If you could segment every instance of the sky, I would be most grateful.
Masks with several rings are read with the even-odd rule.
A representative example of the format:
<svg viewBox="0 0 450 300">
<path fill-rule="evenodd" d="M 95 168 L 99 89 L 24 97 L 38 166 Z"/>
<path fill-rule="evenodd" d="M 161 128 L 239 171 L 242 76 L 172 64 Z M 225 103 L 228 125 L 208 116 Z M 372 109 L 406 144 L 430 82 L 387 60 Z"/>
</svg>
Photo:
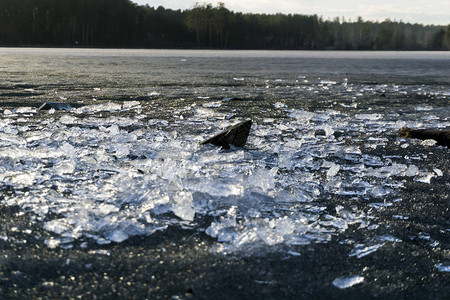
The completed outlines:
<svg viewBox="0 0 450 300">
<path fill-rule="evenodd" d="M 309 15 L 317 14 L 325 19 L 339 17 L 354 20 L 360 15 L 364 20 L 377 21 L 383 21 L 388 18 L 392 20 L 414 23 L 441 25 L 450 25 L 450 0 L 249 0 L 217 0 L 213 1 L 179 0 L 130 0 L 141 5 L 147 4 L 153 7 L 162 6 L 166 8 L 177 9 L 183 10 L 192 8 L 196 2 L 203 3 L 211 3 L 215 6 L 219 1 L 225 3 L 225 7 L 234 12 L 275 14 L 280 13 L 304 14 Z"/>
</svg>

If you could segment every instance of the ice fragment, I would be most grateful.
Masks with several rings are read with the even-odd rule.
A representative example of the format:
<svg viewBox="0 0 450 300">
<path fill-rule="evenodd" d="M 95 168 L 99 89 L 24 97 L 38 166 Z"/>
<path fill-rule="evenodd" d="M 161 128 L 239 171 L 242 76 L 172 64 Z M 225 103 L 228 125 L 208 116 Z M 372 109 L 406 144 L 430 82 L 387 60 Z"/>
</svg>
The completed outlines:
<svg viewBox="0 0 450 300">
<path fill-rule="evenodd" d="M 440 177 L 443 176 L 443 172 L 439 169 L 438 168 L 434 168 L 433 170 L 436 174 L 436 175 Z"/>
<path fill-rule="evenodd" d="M 340 170 L 341 166 L 334 163 L 332 163 L 332 164 L 328 170 L 327 172 L 327 176 L 328 178 L 336 176 Z"/>
<path fill-rule="evenodd" d="M 376 251 L 384 245 L 384 243 L 381 244 L 367 245 L 360 244 L 356 245 L 354 249 L 351 251 L 349 256 L 356 256 L 357 258 L 361 258 L 372 253 Z"/>
<path fill-rule="evenodd" d="M 450 264 L 439 263 L 434 266 L 441 272 L 450 272 Z"/>
<path fill-rule="evenodd" d="M 333 281 L 333 285 L 339 288 L 340 289 L 345 289 L 351 287 L 364 281 L 364 277 L 356 275 L 356 276 L 345 277 L 341 277 L 337 278 Z"/>
</svg>

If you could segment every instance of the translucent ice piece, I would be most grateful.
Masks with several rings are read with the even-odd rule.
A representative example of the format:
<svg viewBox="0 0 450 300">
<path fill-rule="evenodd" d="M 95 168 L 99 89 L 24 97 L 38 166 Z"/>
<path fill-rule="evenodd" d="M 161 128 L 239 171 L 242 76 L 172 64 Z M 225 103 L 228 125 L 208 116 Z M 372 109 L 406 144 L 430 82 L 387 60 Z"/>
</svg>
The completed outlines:
<svg viewBox="0 0 450 300">
<path fill-rule="evenodd" d="M 203 107 L 208 108 L 217 108 L 222 106 L 222 102 L 221 101 L 217 101 L 215 102 L 211 102 L 202 104 Z"/>
<path fill-rule="evenodd" d="M 98 250 L 91 250 L 87 253 L 95 255 L 97 255 L 95 254 L 102 255 L 110 256 L 110 252 L 107 250 L 100 249 Z"/>
<path fill-rule="evenodd" d="M 434 173 L 428 172 L 430 173 L 422 173 L 419 175 L 420 177 L 415 178 L 415 181 L 418 182 L 430 184 L 433 177 L 435 177 L 435 173 Z"/>
<path fill-rule="evenodd" d="M 379 186 L 374 186 L 370 191 L 370 195 L 371 195 L 376 198 L 379 198 L 384 197 L 390 194 L 391 192 L 391 190 L 390 189 Z M 393 204 L 385 201 L 384 206 L 390 206 Z"/>
<path fill-rule="evenodd" d="M 127 101 L 125 102 L 124 102 L 122 106 L 124 110 L 125 109 L 130 109 L 135 108 L 133 109 L 140 108 L 141 106 L 139 101 Z"/>
<path fill-rule="evenodd" d="M 364 277 L 356 275 L 357 276 L 345 277 L 341 277 L 337 278 L 333 281 L 333 285 L 341 289 L 345 289 L 351 287 L 364 281 Z"/>
<path fill-rule="evenodd" d="M 323 226 L 332 226 L 339 229 L 342 233 L 343 232 L 348 228 L 348 222 L 340 218 L 338 218 L 331 216 L 327 216 L 327 221 L 322 221 L 319 223 Z"/>
<path fill-rule="evenodd" d="M 274 107 L 278 109 L 283 108 L 287 108 L 287 105 L 285 103 L 279 102 L 275 102 L 277 103 L 273 104 Z"/>
<path fill-rule="evenodd" d="M 257 233 L 258 235 L 265 244 L 270 245 L 275 245 L 283 242 L 284 240 L 284 236 L 275 232 L 271 230 L 268 230 L 268 228 L 262 227 L 257 230 Z"/>
<path fill-rule="evenodd" d="M 436 175 L 440 177 L 443 176 L 443 171 L 437 168 L 434 168 L 433 170 L 436 174 Z"/>
<path fill-rule="evenodd" d="M 118 229 L 105 235 L 105 238 L 113 242 L 120 243 L 124 241 L 129 237 L 127 233 L 123 231 Z"/>
<path fill-rule="evenodd" d="M 413 108 L 417 111 L 430 111 L 434 108 L 432 106 L 428 105 L 418 105 Z"/>
<path fill-rule="evenodd" d="M 327 176 L 328 178 L 333 177 L 337 175 L 341 168 L 340 165 L 333 163 L 332 164 L 328 171 L 327 172 Z"/>
<path fill-rule="evenodd" d="M 45 240 L 45 244 L 50 248 L 53 249 L 59 246 L 60 244 L 60 240 L 58 239 L 50 238 Z"/>
<path fill-rule="evenodd" d="M 211 109 L 210 108 L 198 107 L 196 108 L 195 109 L 195 116 L 199 118 L 207 118 L 215 116 L 217 113 Z"/>
<path fill-rule="evenodd" d="M 435 146 L 437 143 L 437 141 L 433 139 L 425 139 L 427 140 L 423 140 L 421 143 L 422 145 L 427 146 Z"/>
<path fill-rule="evenodd" d="M 273 168 L 269 170 L 264 169 L 258 170 L 257 172 L 253 172 L 248 178 L 246 183 L 252 186 L 260 188 L 265 193 L 274 188 L 276 181 L 276 177 L 278 170 L 278 168 Z"/>
<path fill-rule="evenodd" d="M 380 114 L 357 114 L 355 115 L 356 119 L 362 120 L 366 120 L 373 121 L 378 120 L 382 118 L 382 115 Z"/>
<path fill-rule="evenodd" d="M 349 256 L 355 256 L 358 258 L 360 258 L 370 254 L 376 251 L 384 245 L 384 243 L 380 244 L 370 245 L 367 245 L 359 244 L 355 246 L 355 248 L 350 252 Z"/>
<path fill-rule="evenodd" d="M 382 242 L 396 242 L 398 243 L 403 241 L 401 239 L 391 235 L 383 235 L 381 236 L 376 237 L 376 240 Z"/>
<path fill-rule="evenodd" d="M 226 216 L 221 219 L 221 222 L 214 222 L 207 228 L 205 232 L 209 235 L 213 237 L 217 237 L 219 233 L 223 228 L 234 227 L 237 225 L 236 220 L 237 208 L 236 206 L 232 206 L 228 211 L 226 215 Z"/>
<path fill-rule="evenodd" d="M 419 174 L 419 170 L 417 166 L 413 165 L 409 165 L 407 170 L 405 172 L 405 176 L 406 176 L 410 177 L 415 176 Z"/>
<path fill-rule="evenodd" d="M 29 172 L 27 173 L 20 173 L 16 175 L 11 177 L 11 182 L 15 184 L 24 185 L 32 185 L 38 175 L 38 173 L 36 172 Z"/>
<path fill-rule="evenodd" d="M 301 122 L 309 122 L 315 115 L 315 113 L 301 110 L 296 110 L 294 109 L 290 114 L 289 116 L 296 119 Z"/>
<path fill-rule="evenodd" d="M 385 165 L 385 164 L 381 159 L 381 158 L 377 156 L 367 155 L 362 155 L 361 162 L 366 166 L 377 167 L 381 167 Z"/>
<path fill-rule="evenodd" d="M 193 208 L 193 198 L 191 193 L 184 191 L 180 191 L 173 195 L 172 198 L 172 209 L 173 213 L 182 219 L 188 221 L 194 221 L 195 211 Z"/>
<path fill-rule="evenodd" d="M 122 109 L 122 105 L 117 103 L 108 102 L 108 103 L 93 105 L 87 106 L 88 111 L 93 112 L 108 111 L 112 112 L 114 111 L 121 110 Z"/>
<path fill-rule="evenodd" d="M 324 85 L 330 85 L 328 86 L 335 85 L 338 83 L 336 81 L 324 80 L 322 80 L 318 83 Z"/>
<path fill-rule="evenodd" d="M 406 166 L 407 165 L 394 163 L 390 166 L 385 166 L 380 168 L 374 169 L 368 169 L 368 175 L 370 176 L 374 176 L 380 178 L 388 178 L 394 176 L 401 176 L 406 171 L 408 167 Z"/>
<path fill-rule="evenodd" d="M 369 204 L 369 207 L 372 207 L 377 209 L 384 208 L 394 205 L 390 202 L 384 202 L 382 203 L 373 203 Z"/>
<path fill-rule="evenodd" d="M 36 113 L 37 111 L 37 109 L 36 108 L 28 107 L 19 107 L 14 110 L 14 112 L 19 114 Z"/>
<path fill-rule="evenodd" d="M 75 170 L 76 165 L 75 161 L 71 160 L 64 160 L 66 161 L 62 161 L 56 165 L 55 164 L 54 171 L 59 175 L 70 174 L 74 172 Z"/>
<path fill-rule="evenodd" d="M 450 272 L 450 265 L 449 263 L 445 264 L 441 263 L 439 263 L 434 266 L 441 272 Z"/>
</svg>

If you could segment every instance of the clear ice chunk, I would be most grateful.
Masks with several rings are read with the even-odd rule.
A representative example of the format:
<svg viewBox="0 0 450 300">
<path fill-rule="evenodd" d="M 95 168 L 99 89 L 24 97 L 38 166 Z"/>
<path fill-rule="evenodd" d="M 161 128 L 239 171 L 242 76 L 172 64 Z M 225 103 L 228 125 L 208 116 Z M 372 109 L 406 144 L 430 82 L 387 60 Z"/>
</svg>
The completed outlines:
<svg viewBox="0 0 450 300">
<path fill-rule="evenodd" d="M 417 166 L 413 165 L 409 165 L 406 171 L 405 172 L 405 176 L 411 177 L 416 176 L 419 174 L 419 170 Z"/>
<path fill-rule="evenodd" d="M 357 114 L 355 115 L 356 119 L 369 121 L 373 121 L 378 120 L 382 118 L 382 115 L 380 114 Z"/>
<path fill-rule="evenodd" d="M 297 121 L 302 122 L 309 122 L 316 114 L 313 112 L 305 111 L 301 110 L 297 110 L 293 109 L 289 116 L 296 119 Z"/>
<path fill-rule="evenodd" d="M 428 139 L 421 141 L 421 144 L 425 146 L 435 146 L 437 143 L 437 141 L 433 139 Z"/>
<path fill-rule="evenodd" d="M 345 277 L 341 277 L 337 278 L 332 282 L 334 286 L 339 288 L 340 289 L 344 289 L 349 288 L 353 286 L 361 283 L 364 281 L 364 277 L 357 275 L 355 276 Z"/>
<path fill-rule="evenodd" d="M 414 180 L 417 182 L 430 184 L 431 183 L 431 179 L 435 177 L 436 176 L 435 173 L 427 172 L 423 172 L 425 173 L 420 173 Z"/>
<path fill-rule="evenodd" d="M 222 106 L 222 102 L 221 101 L 217 101 L 215 102 L 211 102 L 202 104 L 203 107 L 208 108 L 217 108 Z"/>
<path fill-rule="evenodd" d="M 376 251 L 383 246 L 384 246 L 384 243 L 380 243 L 382 244 L 367 245 L 361 244 L 357 244 L 353 250 L 351 251 L 349 256 L 356 256 L 357 258 L 361 258 L 370 254 Z"/>
<path fill-rule="evenodd" d="M 58 239 L 50 238 L 45 240 L 45 244 L 46 244 L 48 248 L 53 249 L 59 246 L 60 244 L 60 240 Z"/>
<path fill-rule="evenodd" d="M 337 175 L 341 168 L 340 165 L 334 163 L 333 162 L 327 172 L 327 176 L 328 178 L 333 177 Z"/>
<path fill-rule="evenodd" d="M 111 241 L 113 242 L 120 243 L 124 241 L 129 237 L 127 233 L 121 230 L 113 230 L 115 231 L 106 234 L 105 237 L 106 239 Z"/>
<path fill-rule="evenodd" d="M 444 175 L 443 171 L 437 168 L 434 168 L 433 170 L 436 174 L 439 178 L 440 177 Z"/>
<path fill-rule="evenodd" d="M 439 263 L 435 265 L 435 268 L 439 270 L 441 272 L 450 272 L 450 264 Z"/>
<path fill-rule="evenodd" d="M 188 221 L 194 221 L 195 211 L 193 207 L 193 198 L 191 193 L 183 191 L 180 191 L 176 193 L 172 196 L 173 205 L 172 203 L 172 209 L 173 213 L 182 219 Z"/>
</svg>

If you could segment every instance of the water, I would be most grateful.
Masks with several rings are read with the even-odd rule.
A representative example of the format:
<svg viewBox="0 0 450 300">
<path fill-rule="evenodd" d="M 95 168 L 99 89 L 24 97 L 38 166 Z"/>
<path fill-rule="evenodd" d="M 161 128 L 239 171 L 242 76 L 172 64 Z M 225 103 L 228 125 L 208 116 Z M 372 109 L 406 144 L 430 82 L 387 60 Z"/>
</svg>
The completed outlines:
<svg viewBox="0 0 450 300">
<path fill-rule="evenodd" d="M 359 232 L 360 239 L 341 241 L 355 246 L 349 255 L 359 258 L 369 255 L 387 244 L 402 243 L 401 239 L 388 233 L 388 226 L 379 222 L 379 213 L 386 210 L 395 211 L 396 204 L 402 201 L 398 194 L 409 180 L 432 186 L 433 180 L 449 176 L 449 170 L 420 163 L 441 148 L 429 142 L 401 139 L 395 136 L 401 127 L 449 128 L 450 53 L 358 52 L 177 51 L 69 49 L 0 49 L 0 189 L 2 206 L 15 207 L 30 215 L 31 226 L 44 228 L 49 234 L 43 242 L 50 248 L 68 248 L 120 243 L 134 236 L 146 236 L 175 227 L 203 232 L 217 241 L 210 251 L 215 253 L 247 255 L 267 251 L 284 251 L 289 255 L 297 255 L 294 247 L 316 243 L 327 243 L 342 236 L 350 227 Z M 198 142 L 248 117 L 255 121 L 246 147 L 225 151 L 210 145 L 201 146 Z M 47 101 L 69 103 L 73 108 L 68 111 L 39 111 L 36 107 Z M 349 277 L 332 283 L 342 289 L 363 281 L 363 277 Z M 0 238 L 9 240 L 8 231 Z M 409 217 L 397 214 L 400 220 Z"/>
</svg>

